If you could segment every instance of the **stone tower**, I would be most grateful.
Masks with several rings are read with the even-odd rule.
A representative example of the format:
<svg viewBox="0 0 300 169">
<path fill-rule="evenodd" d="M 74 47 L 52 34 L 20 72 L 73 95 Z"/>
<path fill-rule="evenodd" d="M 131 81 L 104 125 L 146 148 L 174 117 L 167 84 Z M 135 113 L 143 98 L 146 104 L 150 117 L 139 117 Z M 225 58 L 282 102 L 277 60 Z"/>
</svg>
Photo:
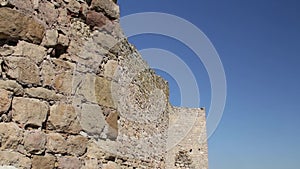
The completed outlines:
<svg viewBox="0 0 300 169">
<path fill-rule="evenodd" d="M 186 168 L 202 169 L 207 168 L 207 146 L 205 130 L 205 111 L 201 109 L 175 108 L 169 105 L 169 91 L 167 82 L 153 72 L 142 58 L 135 47 L 129 43 L 121 30 L 119 23 L 119 7 L 111 0 L 0 0 L 0 167 L 33 169 L 72 168 L 78 169 L 145 168 L 169 169 Z M 190 118 L 181 119 L 182 115 Z"/>
</svg>

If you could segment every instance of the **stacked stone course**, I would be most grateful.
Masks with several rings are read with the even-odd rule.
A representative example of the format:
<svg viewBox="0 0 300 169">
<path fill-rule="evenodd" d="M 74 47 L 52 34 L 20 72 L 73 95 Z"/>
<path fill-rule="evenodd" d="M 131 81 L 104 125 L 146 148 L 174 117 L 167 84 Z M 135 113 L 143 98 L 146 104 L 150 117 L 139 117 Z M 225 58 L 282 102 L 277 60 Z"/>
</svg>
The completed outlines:
<svg viewBox="0 0 300 169">
<path fill-rule="evenodd" d="M 0 167 L 17 168 L 50 169 L 54 168 L 65 169 L 89 169 L 166 168 L 168 158 L 175 158 L 167 152 L 167 145 L 170 110 L 174 110 L 168 103 L 168 87 L 166 82 L 154 73 L 142 59 L 138 52 L 124 37 L 119 24 L 119 7 L 111 0 L 0 0 Z M 174 161 L 171 168 L 177 168 Z"/>
</svg>

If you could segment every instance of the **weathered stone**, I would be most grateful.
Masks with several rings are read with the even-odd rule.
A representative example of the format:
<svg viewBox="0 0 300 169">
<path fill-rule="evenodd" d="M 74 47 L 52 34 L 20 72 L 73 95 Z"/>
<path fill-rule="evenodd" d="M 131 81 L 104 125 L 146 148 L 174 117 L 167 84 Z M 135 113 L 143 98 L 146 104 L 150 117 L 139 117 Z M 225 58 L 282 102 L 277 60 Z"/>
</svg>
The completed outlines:
<svg viewBox="0 0 300 169">
<path fill-rule="evenodd" d="M 58 44 L 62 46 L 67 47 L 69 44 L 69 40 L 67 36 L 60 34 L 59 33 L 58 40 Z"/>
<path fill-rule="evenodd" d="M 108 50 L 109 50 L 115 46 L 119 41 L 112 36 L 103 32 L 99 31 L 94 31 L 93 33 L 93 37 L 94 43 L 98 44 L 98 46 L 100 46 L 105 49 Z"/>
<path fill-rule="evenodd" d="M 119 6 L 115 4 L 112 0 L 92 0 L 91 4 L 91 8 L 94 9 L 96 9 L 98 11 L 104 11 L 109 17 L 114 18 L 114 19 L 119 18 L 120 15 Z"/>
<path fill-rule="evenodd" d="M 86 23 L 92 27 L 98 27 L 100 28 L 107 24 L 107 23 L 111 21 L 105 16 L 103 15 L 105 14 L 94 11 L 88 11 L 86 14 Z"/>
<path fill-rule="evenodd" d="M 16 95 L 23 95 L 24 91 L 21 85 L 20 86 L 17 82 L 10 80 L 0 80 L 0 89 L 4 89 L 10 91 L 11 91 Z"/>
<path fill-rule="evenodd" d="M 67 143 L 63 136 L 57 133 L 49 133 L 47 136 L 47 142 L 46 146 L 47 148 L 47 152 L 56 153 L 58 153 L 63 154 L 67 152 Z"/>
<path fill-rule="evenodd" d="M 51 100 L 56 101 L 61 100 L 65 98 L 66 97 L 60 94 L 56 94 L 55 91 L 47 89 L 40 87 L 36 87 L 38 88 L 31 88 L 25 89 L 25 91 L 26 95 L 30 96 L 30 97 L 42 99 L 46 100 L 50 100 L 51 102 Z"/>
<path fill-rule="evenodd" d="M 12 9 L 3 7 L 5 8 L 0 8 L 0 39 L 5 39 L 16 40 L 20 39 L 28 41 L 35 43 L 40 43 L 42 39 L 45 30 L 43 25 L 36 20 L 32 17 L 24 15 L 24 14 Z"/>
<path fill-rule="evenodd" d="M 26 169 L 30 169 L 31 167 L 31 160 L 25 156 L 21 155 L 20 153 L 8 151 L 0 151 L 0 165 L 4 165 L 13 166 L 19 168 Z"/>
<path fill-rule="evenodd" d="M 12 123 L 0 123 L 0 142 L 1 150 L 8 149 L 16 149 L 21 142 L 22 142 L 23 138 L 23 132 L 16 124 Z"/>
<path fill-rule="evenodd" d="M 80 10 L 81 6 L 79 2 L 76 0 L 69 0 L 67 7 L 68 10 L 73 13 L 78 14 Z"/>
<path fill-rule="evenodd" d="M 101 145 L 100 147 L 95 141 L 89 141 L 88 143 L 86 156 L 91 159 L 100 159 L 104 157 L 105 157 L 105 153 L 103 149 L 101 149 Z"/>
<path fill-rule="evenodd" d="M 103 169 L 121 169 L 120 166 L 117 166 L 119 165 L 114 162 L 109 161 L 108 163 L 103 165 Z"/>
<path fill-rule="evenodd" d="M 39 6 L 40 15 L 42 18 L 46 23 L 50 28 L 56 21 L 58 17 L 58 12 L 55 8 L 54 4 L 48 1 L 40 1 Z"/>
<path fill-rule="evenodd" d="M 97 77 L 95 81 L 95 93 L 96 99 L 98 104 L 105 106 L 114 108 L 115 106 L 114 101 L 112 97 L 112 91 L 111 83 L 113 83 L 113 82 L 101 77 Z"/>
<path fill-rule="evenodd" d="M 86 159 L 85 162 L 85 164 L 82 169 L 102 169 L 101 165 L 98 164 L 98 160 L 96 159 Z"/>
<path fill-rule="evenodd" d="M 56 30 L 46 30 L 45 35 L 42 41 L 41 45 L 48 47 L 52 47 L 56 45 L 57 45 L 58 39 L 58 31 Z"/>
<path fill-rule="evenodd" d="M 45 151 L 46 139 L 46 134 L 43 132 L 39 130 L 31 130 L 33 131 L 25 132 L 24 137 L 24 147 L 27 152 L 33 154 L 40 154 L 44 152 Z"/>
<path fill-rule="evenodd" d="M 37 10 L 39 7 L 39 0 L 32 0 L 33 8 L 33 9 Z"/>
<path fill-rule="evenodd" d="M 31 99 L 25 98 L 15 97 L 12 103 L 12 107 L 13 121 L 17 122 L 17 123 L 21 124 L 21 126 L 25 127 L 28 125 L 32 126 L 41 127 L 45 121 L 49 110 L 49 105 L 44 102 L 42 102 L 36 99 Z"/>
<path fill-rule="evenodd" d="M 14 51 L 13 55 L 16 56 L 23 56 L 28 58 L 33 62 L 37 64 L 41 63 L 43 61 L 47 54 L 47 49 L 41 46 L 40 46 L 23 41 L 19 41 L 17 45 L 14 49 Z"/>
<path fill-rule="evenodd" d="M 66 94 L 71 94 L 72 90 L 73 72 L 75 65 L 69 62 L 61 60 L 62 59 L 51 59 L 51 61 L 44 61 L 41 66 L 42 68 L 41 72 L 44 86 L 50 86 L 57 90 L 58 92 Z"/>
<path fill-rule="evenodd" d="M 8 111 L 10 107 L 12 99 L 12 92 L 10 92 L 6 90 L 0 89 L 0 115 Z"/>
<path fill-rule="evenodd" d="M 69 136 L 68 141 L 67 139 L 68 145 L 68 151 L 67 149 L 68 154 L 70 154 L 76 156 L 81 156 L 86 152 L 88 139 L 87 138 L 80 135 L 76 136 Z"/>
<path fill-rule="evenodd" d="M 82 110 L 80 111 L 81 115 L 80 119 L 80 123 L 84 131 L 92 135 L 100 135 L 106 123 L 103 115 L 101 107 L 97 106 L 99 105 L 91 104 L 83 104 L 82 106 Z"/>
<path fill-rule="evenodd" d="M 106 77 L 113 78 L 116 72 L 118 64 L 118 62 L 114 60 L 108 60 L 106 64 L 104 66 L 104 76 Z"/>
<path fill-rule="evenodd" d="M 4 47 L 0 47 L 0 56 L 6 56 L 10 55 L 14 52 L 12 47 L 7 45 L 2 46 Z"/>
<path fill-rule="evenodd" d="M 80 169 L 82 165 L 80 160 L 78 158 L 74 157 L 70 157 L 66 156 L 67 157 L 62 157 L 58 158 L 58 168 L 61 169 Z"/>
<path fill-rule="evenodd" d="M 60 103 L 62 104 L 58 104 L 51 106 L 50 111 L 50 115 L 48 121 L 48 122 L 51 127 L 52 125 L 54 129 L 58 131 L 76 134 L 80 132 L 81 130 L 81 128 L 79 122 L 77 118 L 77 115 L 73 106 L 68 104 L 66 104 Z"/>
<path fill-rule="evenodd" d="M 41 79 L 40 78 L 40 72 L 38 66 L 34 63 L 28 58 L 18 57 L 9 57 L 4 60 L 7 67 L 6 66 L 7 71 L 7 75 L 12 78 L 13 78 L 22 83 L 26 83 L 33 84 L 37 85 L 40 84 Z"/>
<path fill-rule="evenodd" d="M 55 168 L 55 164 L 56 158 L 53 156 L 33 156 L 32 163 L 32 169 L 51 169 Z"/>
</svg>

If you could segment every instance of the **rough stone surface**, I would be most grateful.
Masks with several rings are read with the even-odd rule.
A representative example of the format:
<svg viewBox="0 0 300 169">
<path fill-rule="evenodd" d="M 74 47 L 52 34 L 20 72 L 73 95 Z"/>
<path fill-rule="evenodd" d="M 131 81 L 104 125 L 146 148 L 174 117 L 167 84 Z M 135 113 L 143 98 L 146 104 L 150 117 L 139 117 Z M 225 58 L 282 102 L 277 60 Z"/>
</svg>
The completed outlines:
<svg viewBox="0 0 300 169">
<path fill-rule="evenodd" d="M 40 154 L 44 152 L 45 151 L 46 139 L 46 134 L 44 132 L 37 130 L 31 130 L 33 131 L 25 132 L 24 137 L 24 147 L 27 152 L 33 154 Z"/>
<path fill-rule="evenodd" d="M 49 126 L 54 127 L 52 128 L 58 131 L 76 134 L 80 132 L 81 128 L 80 124 L 79 123 L 75 109 L 72 105 L 64 104 L 59 104 L 51 106 L 50 111 L 50 115 L 48 120 Z"/>
<path fill-rule="evenodd" d="M 86 152 L 88 139 L 84 137 L 79 135 L 80 136 L 70 136 L 67 141 L 68 143 L 68 151 L 67 149 L 68 154 L 70 154 L 79 157 L 77 156 L 81 156 Z"/>
<path fill-rule="evenodd" d="M 0 123 L 0 143 L 1 150 L 10 149 L 16 149 L 21 142 L 22 142 L 23 138 L 23 131 L 14 123 Z"/>
<path fill-rule="evenodd" d="M 11 80 L 0 80 L 0 89 L 4 89 L 10 91 L 11 91 L 16 95 L 22 95 L 24 92 L 23 87 L 15 81 Z"/>
<path fill-rule="evenodd" d="M 55 133 L 49 133 L 47 136 L 47 151 L 52 153 L 56 153 L 63 154 L 67 152 L 67 143 L 65 139 L 61 134 Z"/>
<path fill-rule="evenodd" d="M 80 169 L 82 165 L 80 160 L 78 158 L 74 157 L 69 157 L 68 156 L 64 157 L 58 158 L 58 165 L 59 167 L 57 168 L 62 169 L 71 169 L 69 168 L 76 169 Z"/>
<path fill-rule="evenodd" d="M 0 115 L 8 111 L 10 107 L 12 99 L 12 92 L 10 92 L 6 90 L 0 89 Z"/>
<path fill-rule="evenodd" d="M 91 7 L 99 11 L 100 11 L 104 10 L 105 14 L 109 16 L 110 17 L 114 18 L 118 18 L 120 15 L 119 11 L 119 7 L 111 0 L 92 0 L 91 5 Z"/>
<path fill-rule="evenodd" d="M 120 166 L 119 167 L 116 163 L 109 161 L 108 163 L 103 165 L 103 169 L 121 169 Z"/>
<path fill-rule="evenodd" d="M 26 83 L 34 85 L 39 85 L 41 80 L 39 75 L 40 73 L 38 66 L 28 58 L 18 57 L 12 57 L 8 58 L 5 58 L 4 61 L 6 65 L 7 73 L 8 76 L 14 79 L 16 79 L 21 83 Z"/>
<path fill-rule="evenodd" d="M 46 57 L 47 53 L 47 49 L 41 46 L 30 43 L 23 41 L 19 41 L 17 45 L 14 49 L 14 51 L 13 55 L 15 56 L 19 56 L 28 58 L 33 62 L 37 64 L 41 63 Z"/>
<path fill-rule="evenodd" d="M 55 164 L 56 158 L 52 156 L 33 156 L 32 163 L 32 169 L 51 169 L 55 168 Z"/>
<path fill-rule="evenodd" d="M 42 41 L 41 45 L 48 47 L 52 47 L 56 45 L 57 45 L 58 39 L 58 35 L 59 35 L 57 30 L 46 30 L 45 35 Z"/>
<path fill-rule="evenodd" d="M 0 165 L 14 166 L 15 167 L 25 169 L 30 169 L 31 167 L 31 160 L 27 157 L 16 152 L 6 151 L 0 151 Z"/>
<path fill-rule="evenodd" d="M 33 88 L 25 89 L 25 94 L 29 96 L 30 97 L 42 99 L 47 100 L 63 100 L 65 97 L 64 96 L 60 94 L 56 94 L 55 91 L 40 87 L 36 87 L 38 88 Z"/>
<path fill-rule="evenodd" d="M 20 12 L 9 8 L 0 8 L 0 39 L 7 39 L 16 40 L 20 39 L 35 43 L 40 43 L 42 39 L 45 29 L 43 25 L 35 19 L 31 17 L 27 16 Z"/>
<path fill-rule="evenodd" d="M 49 106 L 47 104 L 36 99 L 32 99 L 16 97 L 13 100 L 12 104 L 12 108 L 13 120 L 14 121 L 20 124 L 22 127 L 31 126 L 41 127 L 45 121 L 49 110 Z"/>
</svg>

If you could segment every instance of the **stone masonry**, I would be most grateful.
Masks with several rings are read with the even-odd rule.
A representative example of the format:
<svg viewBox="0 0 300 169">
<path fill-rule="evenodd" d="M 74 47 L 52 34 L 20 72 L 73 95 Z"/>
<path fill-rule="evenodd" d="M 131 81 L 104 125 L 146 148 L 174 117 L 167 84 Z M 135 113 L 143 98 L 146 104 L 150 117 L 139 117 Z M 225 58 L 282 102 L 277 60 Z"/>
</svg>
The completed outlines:
<svg viewBox="0 0 300 169">
<path fill-rule="evenodd" d="M 208 161 L 205 125 L 205 109 L 176 108 L 169 105 L 169 91 L 167 82 L 153 72 L 142 58 L 135 47 L 128 42 L 121 30 L 119 23 L 120 16 L 119 7 L 114 0 L 0 0 L 0 168 L 49 169 L 160 169 L 208 169 Z M 182 116 L 191 117 L 183 121 Z"/>
</svg>

